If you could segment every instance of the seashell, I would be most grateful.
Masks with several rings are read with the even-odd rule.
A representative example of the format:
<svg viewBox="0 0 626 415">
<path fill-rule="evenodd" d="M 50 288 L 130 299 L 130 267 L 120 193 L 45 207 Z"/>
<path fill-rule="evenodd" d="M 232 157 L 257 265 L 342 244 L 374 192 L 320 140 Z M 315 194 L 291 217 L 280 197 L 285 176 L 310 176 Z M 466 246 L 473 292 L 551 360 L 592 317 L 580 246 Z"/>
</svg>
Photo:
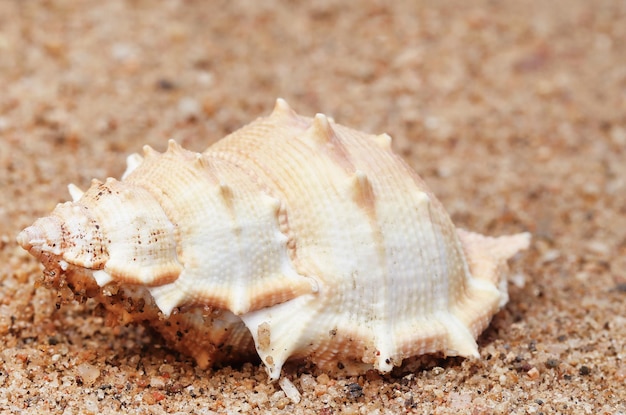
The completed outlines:
<svg viewBox="0 0 626 415">
<path fill-rule="evenodd" d="M 155 327 L 172 347 L 193 356 L 201 367 L 250 357 L 257 351 L 272 381 L 278 379 L 285 360 L 306 358 L 328 372 L 354 374 L 373 368 L 384 374 L 410 356 L 439 352 L 446 355 L 479 356 L 475 340 L 507 300 L 506 261 L 529 244 L 529 233 L 493 238 L 455 228 L 441 204 L 414 171 L 391 151 L 389 135 L 368 135 L 343 126 L 320 114 L 312 118 L 299 116 L 280 98 L 271 115 L 241 128 L 199 154 L 184 150 L 171 140 L 164 154 L 145 146 L 143 156 L 131 155 L 122 180 L 93 181 L 86 193 L 70 184 L 73 201 L 59 204 L 49 216 L 40 219 L 20 233 L 17 242 L 45 265 L 44 283 L 59 288 L 68 287 L 79 297 L 94 297 L 108 311 L 108 323 L 145 322 Z"/>
</svg>

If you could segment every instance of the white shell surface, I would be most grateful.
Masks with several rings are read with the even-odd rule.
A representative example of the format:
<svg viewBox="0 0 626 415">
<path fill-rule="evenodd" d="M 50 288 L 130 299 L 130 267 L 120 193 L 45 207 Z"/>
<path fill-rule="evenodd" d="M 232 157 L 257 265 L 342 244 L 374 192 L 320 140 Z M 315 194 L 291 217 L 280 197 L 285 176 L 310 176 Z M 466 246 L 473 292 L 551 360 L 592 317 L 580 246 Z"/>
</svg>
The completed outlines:
<svg viewBox="0 0 626 415">
<path fill-rule="evenodd" d="M 300 117 L 279 99 L 271 116 L 257 120 L 221 140 L 201 154 L 185 151 L 172 141 L 163 155 L 147 148 L 143 157 L 131 156 L 123 181 L 95 182 L 85 194 L 74 188 L 71 195 L 79 200 L 59 205 L 50 217 L 40 219 L 17 237 L 20 244 L 52 269 L 63 261 L 72 267 L 67 274 L 93 280 L 99 285 L 120 284 L 129 299 L 144 302 L 185 329 L 171 328 L 144 308 L 124 313 L 127 319 L 146 320 L 161 330 L 172 345 L 193 356 L 204 366 L 232 350 L 249 348 L 252 340 L 272 379 L 278 379 L 284 362 L 290 358 L 306 358 L 327 370 L 360 374 L 371 367 L 386 373 L 407 357 L 440 351 L 447 355 L 478 356 L 476 338 L 506 301 L 506 260 L 529 245 L 529 234 L 492 238 L 456 229 L 444 209 L 422 181 L 390 148 L 390 136 L 365 134 L 337 124 L 320 113 L 313 118 Z"/>
</svg>

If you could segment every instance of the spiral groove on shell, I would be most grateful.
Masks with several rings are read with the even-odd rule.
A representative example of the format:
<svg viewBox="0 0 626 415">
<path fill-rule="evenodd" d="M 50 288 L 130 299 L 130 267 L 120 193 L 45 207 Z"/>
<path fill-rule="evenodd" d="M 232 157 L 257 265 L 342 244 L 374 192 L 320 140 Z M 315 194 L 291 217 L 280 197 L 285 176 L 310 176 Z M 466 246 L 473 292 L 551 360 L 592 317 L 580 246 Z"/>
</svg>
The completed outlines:
<svg viewBox="0 0 626 415">
<path fill-rule="evenodd" d="M 386 373 L 407 357 L 440 351 L 447 355 L 478 356 L 476 338 L 506 301 L 506 261 L 529 244 L 529 234 L 490 238 L 455 228 L 444 208 L 417 175 L 391 149 L 389 135 L 368 135 L 340 125 L 318 113 L 313 119 L 299 116 L 280 98 L 270 117 L 261 118 L 224 138 L 201 154 L 184 150 L 172 140 L 163 154 L 146 147 L 143 156 L 131 155 L 121 182 L 110 178 L 104 182 L 94 181 L 86 193 L 70 185 L 73 202 L 60 203 L 50 216 L 40 219 L 18 236 L 18 243 L 44 263 L 47 283 L 54 286 L 67 281 L 74 291 L 86 292 L 100 301 L 118 323 L 146 321 L 158 329 L 171 346 L 193 356 L 202 367 L 223 360 L 244 358 L 256 350 L 273 381 L 278 378 L 287 358 L 307 358 L 325 370 L 361 373 L 371 367 Z"/>
</svg>

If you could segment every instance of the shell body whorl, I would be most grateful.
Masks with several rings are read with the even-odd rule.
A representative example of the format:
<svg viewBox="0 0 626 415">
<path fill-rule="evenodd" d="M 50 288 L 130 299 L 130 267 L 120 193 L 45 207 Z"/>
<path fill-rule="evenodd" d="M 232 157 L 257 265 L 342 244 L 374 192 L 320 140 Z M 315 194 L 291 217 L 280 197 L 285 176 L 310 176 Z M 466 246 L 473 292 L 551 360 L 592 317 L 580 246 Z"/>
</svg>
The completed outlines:
<svg viewBox="0 0 626 415">
<path fill-rule="evenodd" d="M 478 356 L 475 339 L 506 300 L 506 260 L 530 243 L 527 233 L 495 239 L 456 229 L 444 209 L 418 176 L 390 148 L 390 137 L 364 134 L 337 124 L 319 113 L 313 118 L 300 117 L 280 99 L 271 116 L 259 119 L 224 138 L 201 154 L 189 152 L 172 142 L 163 154 L 146 147 L 143 157 L 132 156 L 122 181 L 95 182 L 85 194 L 71 188 L 75 201 L 59 205 L 49 217 L 41 219 L 18 235 L 18 242 L 50 268 L 60 268 L 62 274 L 98 291 L 111 286 L 120 287 L 118 302 L 133 302 L 130 310 L 108 301 L 110 313 L 122 315 L 122 322 L 145 320 L 154 325 L 174 347 L 192 355 L 202 365 L 251 353 L 253 344 L 273 380 L 278 378 L 283 364 L 288 358 L 307 358 L 326 370 L 360 373 L 371 367 L 386 373 L 410 356 L 435 352 L 465 356 Z M 164 324 L 159 312 L 176 324 Z"/>
</svg>

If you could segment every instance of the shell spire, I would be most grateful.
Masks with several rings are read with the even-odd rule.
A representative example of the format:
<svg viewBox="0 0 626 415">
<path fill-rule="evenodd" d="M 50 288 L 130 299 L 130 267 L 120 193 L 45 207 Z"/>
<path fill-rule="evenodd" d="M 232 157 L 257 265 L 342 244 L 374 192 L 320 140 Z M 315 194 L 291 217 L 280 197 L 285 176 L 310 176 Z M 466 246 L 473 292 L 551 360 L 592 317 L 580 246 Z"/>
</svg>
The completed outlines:
<svg viewBox="0 0 626 415">
<path fill-rule="evenodd" d="M 270 380 L 277 380 L 287 359 L 307 359 L 332 374 L 360 374 L 372 368 L 386 374 L 411 356 L 437 352 L 468 357 L 479 357 L 476 338 L 507 300 L 507 261 L 530 244 L 529 233 L 493 238 L 457 229 L 437 199 L 415 172 L 390 151 L 391 138 L 387 134 L 370 135 L 345 127 L 320 113 L 312 118 L 297 115 L 284 100 L 278 98 L 271 116 L 261 118 L 225 137 L 200 154 L 187 151 L 171 139 L 162 154 L 145 145 L 143 156 L 130 155 L 122 180 L 93 181 L 87 192 L 69 185 L 73 201 L 59 204 L 49 216 L 40 219 L 19 234 L 16 241 L 45 265 L 47 286 L 69 287 L 81 295 L 93 296 L 119 323 L 144 322 L 155 327 L 172 347 L 193 356 L 201 367 L 258 354 L 265 366 Z"/>
</svg>

